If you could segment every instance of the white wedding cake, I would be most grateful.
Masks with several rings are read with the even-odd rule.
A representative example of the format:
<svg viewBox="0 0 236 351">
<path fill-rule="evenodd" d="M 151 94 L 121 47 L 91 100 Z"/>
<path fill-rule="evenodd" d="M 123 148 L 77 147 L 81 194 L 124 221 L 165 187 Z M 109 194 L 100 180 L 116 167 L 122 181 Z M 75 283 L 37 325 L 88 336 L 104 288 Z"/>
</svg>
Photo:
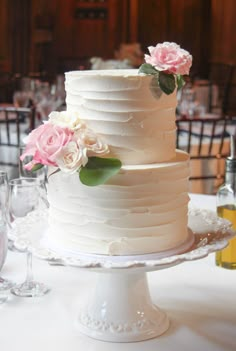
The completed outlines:
<svg viewBox="0 0 236 351">
<path fill-rule="evenodd" d="M 48 197 L 50 203 L 48 241 L 53 248 L 67 252 L 112 255 L 125 255 L 155 253 L 166 255 L 180 252 L 190 245 L 192 238 L 187 228 L 188 216 L 188 200 L 189 155 L 176 149 L 176 135 L 175 112 L 177 103 L 176 92 L 184 83 L 184 76 L 188 74 L 192 63 L 192 56 L 174 43 L 165 42 L 149 48 L 150 55 L 145 55 L 145 63 L 137 70 L 106 70 L 76 71 L 66 73 L 65 83 L 67 111 L 50 113 L 48 121 L 29 133 L 26 149 L 21 159 L 31 154 L 32 159 L 25 167 L 29 170 L 37 170 L 45 165 L 49 166 Z"/>
<path fill-rule="evenodd" d="M 140 74 L 135 70 L 77 71 L 66 73 L 65 85 L 67 96 L 67 111 L 72 113 L 78 111 L 80 118 L 85 121 L 87 126 L 97 133 L 109 147 L 109 157 L 116 157 L 122 161 L 122 167 L 118 174 L 113 176 L 103 185 L 91 187 L 81 184 L 78 173 L 70 174 L 59 172 L 49 176 L 48 195 L 50 206 L 49 219 L 50 225 L 49 238 L 56 246 L 67 250 L 110 255 L 124 255 L 160 252 L 180 247 L 188 240 L 187 220 L 188 204 L 189 199 L 188 194 L 189 160 L 188 154 L 175 149 L 176 137 L 175 112 L 176 106 L 176 93 L 169 95 L 160 92 L 160 97 L 154 96 L 150 87 L 152 76 Z"/>
</svg>

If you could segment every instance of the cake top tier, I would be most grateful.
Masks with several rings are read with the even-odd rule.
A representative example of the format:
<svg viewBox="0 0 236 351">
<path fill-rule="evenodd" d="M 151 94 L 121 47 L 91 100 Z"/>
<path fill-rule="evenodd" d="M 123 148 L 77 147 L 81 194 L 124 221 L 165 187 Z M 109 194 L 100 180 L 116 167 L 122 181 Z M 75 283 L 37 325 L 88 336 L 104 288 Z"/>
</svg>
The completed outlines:
<svg viewBox="0 0 236 351">
<path fill-rule="evenodd" d="M 108 146 L 109 150 L 109 156 L 120 159 L 123 165 L 134 164 L 144 164 L 169 161 L 175 158 L 176 127 L 175 122 L 175 111 L 177 102 L 176 97 L 176 92 L 167 95 L 161 91 L 159 87 L 153 84 L 153 75 L 138 74 L 138 70 L 108 70 L 106 71 L 76 71 L 66 73 L 66 78 L 65 82 L 67 111 L 72 112 L 77 111 L 80 117 L 90 129 L 96 132 Z"/>
</svg>

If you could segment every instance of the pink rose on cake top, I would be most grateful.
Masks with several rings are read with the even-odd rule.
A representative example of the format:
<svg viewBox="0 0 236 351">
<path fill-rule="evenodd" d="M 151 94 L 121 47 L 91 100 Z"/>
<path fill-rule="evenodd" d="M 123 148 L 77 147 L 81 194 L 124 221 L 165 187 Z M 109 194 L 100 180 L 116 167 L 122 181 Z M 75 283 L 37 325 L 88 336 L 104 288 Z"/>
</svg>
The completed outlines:
<svg viewBox="0 0 236 351">
<path fill-rule="evenodd" d="M 192 64 L 192 56 L 185 50 L 180 48 L 180 46 L 175 43 L 164 42 L 163 44 L 157 44 L 156 47 L 151 46 L 147 48 L 149 49 L 150 55 L 145 55 L 145 61 L 150 64 L 154 66 L 158 71 L 165 71 L 169 73 L 184 75 L 188 75 L 190 68 Z"/>
<path fill-rule="evenodd" d="M 179 90 L 184 84 L 184 80 L 183 76 L 188 75 L 192 64 L 192 55 L 187 51 L 183 49 L 175 43 L 167 42 L 163 42 L 165 43 L 155 45 L 157 47 L 150 46 L 148 48 L 150 55 L 145 54 L 145 59 L 146 63 L 142 65 L 139 70 L 140 73 L 151 74 L 155 76 L 156 82 L 163 92 L 167 94 L 171 94 L 175 90 L 176 86 Z"/>
</svg>

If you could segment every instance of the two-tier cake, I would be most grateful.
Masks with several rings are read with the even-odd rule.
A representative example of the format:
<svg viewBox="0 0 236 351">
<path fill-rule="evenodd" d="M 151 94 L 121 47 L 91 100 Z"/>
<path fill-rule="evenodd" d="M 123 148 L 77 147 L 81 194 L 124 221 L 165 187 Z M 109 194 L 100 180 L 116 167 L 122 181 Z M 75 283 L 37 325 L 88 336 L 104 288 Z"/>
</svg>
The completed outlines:
<svg viewBox="0 0 236 351">
<path fill-rule="evenodd" d="M 176 86 L 173 92 L 167 94 L 161 90 L 162 84 L 155 86 L 155 73 L 146 74 L 135 70 L 118 70 L 92 71 L 67 72 L 65 82 L 67 111 L 59 113 L 55 112 L 50 115 L 48 124 L 42 126 L 43 136 L 48 132 L 48 148 L 44 148 L 44 154 L 34 151 L 34 165 L 49 164 L 48 197 L 50 205 L 49 214 L 49 240 L 55 248 L 61 248 L 65 250 L 108 255 L 120 255 L 143 254 L 155 252 L 162 252 L 173 249 L 177 251 L 186 244 L 191 244 L 187 227 L 189 160 L 188 154 L 176 149 L 176 127 L 175 123 L 176 97 Z M 105 159 L 115 158 L 121 162 L 121 168 L 101 185 L 89 186 L 82 183 L 79 174 L 81 168 L 86 167 L 86 161 L 95 156 L 99 145 L 97 138 L 102 141 L 101 156 Z M 51 136 L 51 127 L 56 128 L 56 132 Z M 31 135 L 31 152 L 33 140 Z M 38 131 L 36 137 L 40 139 Z M 53 144 L 54 150 L 50 149 Z M 55 149 L 59 146 L 59 151 Z M 161 74 L 157 77 L 162 78 Z"/>
</svg>

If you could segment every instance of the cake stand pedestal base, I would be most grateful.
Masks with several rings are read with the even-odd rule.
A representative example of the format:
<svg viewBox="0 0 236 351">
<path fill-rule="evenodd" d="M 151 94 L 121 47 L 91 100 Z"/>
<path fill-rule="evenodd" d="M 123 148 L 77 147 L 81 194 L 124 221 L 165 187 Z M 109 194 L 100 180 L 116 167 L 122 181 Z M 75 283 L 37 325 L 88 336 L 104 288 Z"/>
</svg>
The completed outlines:
<svg viewBox="0 0 236 351">
<path fill-rule="evenodd" d="M 169 328 L 169 321 L 165 313 L 153 304 L 151 300 L 147 280 L 146 272 L 128 272 L 125 270 L 120 272 L 102 273 L 97 274 L 97 280 L 96 287 L 89 297 L 86 305 L 81 308 L 76 324 L 79 331 L 93 338 L 113 342 L 135 342 L 153 338 L 162 334 Z"/>
<path fill-rule="evenodd" d="M 169 328 L 169 321 L 165 313 L 153 304 L 150 297 L 146 273 L 171 267 L 180 263 L 200 259 L 215 251 L 221 250 L 228 245 L 228 240 L 232 239 L 236 234 L 232 229 L 230 222 L 217 217 L 213 211 L 201 210 L 193 208 L 189 212 L 188 220 L 189 230 L 189 238 L 187 247 L 180 251 L 167 254 L 160 253 L 126 256 L 112 256 L 67 252 L 54 251 L 48 243 L 47 233 L 48 223 L 48 215 L 46 211 L 40 212 L 36 211 L 23 218 L 19 218 L 16 226 L 9 231 L 9 236 L 17 250 L 29 250 L 37 257 L 48 261 L 51 265 L 76 267 L 98 272 L 96 288 L 89 292 L 87 304 L 83 304 L 76 321 L 77 328 L 83 333 L 93 338 L 113 342 L 134 342 L 154 338 L 164 333 Z"/>
</svg>

